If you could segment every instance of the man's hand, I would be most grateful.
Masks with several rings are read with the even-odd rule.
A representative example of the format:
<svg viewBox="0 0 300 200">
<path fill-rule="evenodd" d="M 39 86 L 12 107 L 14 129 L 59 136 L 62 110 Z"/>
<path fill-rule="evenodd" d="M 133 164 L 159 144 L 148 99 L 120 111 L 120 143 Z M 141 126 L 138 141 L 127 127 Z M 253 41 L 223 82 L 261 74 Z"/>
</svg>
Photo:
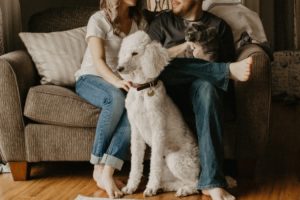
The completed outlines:
<svg viewBox="0 0 300 200">
<path fill-rule="evenodd" d="M 206 54 L 205 54 L 203 46 L 199 43 L 190 42 L 190 47 L 193 51 L 193 55 L 195 58 L 199 58 L 200 59 L 206 60 L 205 57 L 206 59 Z"/>
<path fill-rule="evenodd" d="M 171 58 L 179 57 L 183 57 L 184 56 L 186 51 L 190 46 L 190 43 L 192 42 L 184 42 L 184 43 L 174 46 L 168 49 L 168 53 Z"/>
</svg>

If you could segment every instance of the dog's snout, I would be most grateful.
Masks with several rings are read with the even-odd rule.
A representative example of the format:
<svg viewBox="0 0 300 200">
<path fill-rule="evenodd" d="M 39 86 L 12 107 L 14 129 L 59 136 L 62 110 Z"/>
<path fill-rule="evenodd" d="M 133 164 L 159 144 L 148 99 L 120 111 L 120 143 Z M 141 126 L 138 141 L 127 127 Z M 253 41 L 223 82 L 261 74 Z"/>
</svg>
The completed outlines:
<svg viewBox="0 0 300 200">
<path fill-rule="evenodd" d="M 124 71 L 125 68 L 123 66 L 119 66 L 117 69 L 118 72 L 120 72 Z"/>
</svg>

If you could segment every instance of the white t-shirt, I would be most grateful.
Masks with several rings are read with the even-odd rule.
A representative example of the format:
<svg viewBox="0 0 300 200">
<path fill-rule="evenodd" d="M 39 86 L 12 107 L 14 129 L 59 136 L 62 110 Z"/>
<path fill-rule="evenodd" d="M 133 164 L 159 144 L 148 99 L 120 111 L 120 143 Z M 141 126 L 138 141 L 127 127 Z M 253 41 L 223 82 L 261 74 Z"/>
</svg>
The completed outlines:
<svg viewBox="0 0 300 200">
<path fill-rule="evenodd" d="M 118 36 L 113 33 L 113 27 L 105 15 L 104 11 L 98 11 L 90 17 L 87 27 L 86 40 L 88 42 L 88 38 L 92 36 L 100 38 L 105 40 L 105 48 L 106 64 L 111 68 L 113 72 L 116 72 L 118 61 L 118 54 L 121 46 L 122 38 Z M 87 48 L 84 55 L 80 70 L 76 70 L 75 77 L 77 81 L 80 76 L 87 74 L 97 75 L 97 76 L 101 77 L 100 73 L 97 71 L 96 67 L 93 62 L 92 55 L 89 48 Z M 138 29 L 137 24 L 133 20 L 129 34 L 135 33 Z"/>
</svg>

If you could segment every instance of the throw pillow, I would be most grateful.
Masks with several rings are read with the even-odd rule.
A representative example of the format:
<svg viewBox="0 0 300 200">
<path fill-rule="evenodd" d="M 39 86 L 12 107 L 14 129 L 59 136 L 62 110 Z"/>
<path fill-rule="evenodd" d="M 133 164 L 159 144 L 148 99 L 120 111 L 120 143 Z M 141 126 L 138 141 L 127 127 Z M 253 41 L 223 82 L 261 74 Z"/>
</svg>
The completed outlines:
<svg viewBox="0 0 300 200">
<path fill-rule="evenodd" d="M 74 86 L 75 80 L 74 73 L 80 68 L 81 64 L 87 45 L 85 39 L 86 31 L 86 27 L 82 27 L 80 28 L 72 29 L 72 30 L 56 32 L 44 33 L 33 33 L 25 32 L 19 33 L 19 35 L 25 45 L 35 64 L 38 72 L 41 77 L 41 84 L 51 84 L 63 86 Z"/>
</svg>

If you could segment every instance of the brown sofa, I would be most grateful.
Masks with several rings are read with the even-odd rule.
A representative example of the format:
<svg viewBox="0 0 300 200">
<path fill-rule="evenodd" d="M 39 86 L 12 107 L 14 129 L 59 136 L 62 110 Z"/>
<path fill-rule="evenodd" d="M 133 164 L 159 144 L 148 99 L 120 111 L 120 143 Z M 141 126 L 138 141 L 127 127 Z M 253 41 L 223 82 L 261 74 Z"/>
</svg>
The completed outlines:
<svg viewBox="0 0 300 200">
<path fill-rule="evenodd" d="M 14 180 L 27 180 L 30 170 L 30 164 L 43 161 L 89 161 L 95 131 L 96 121 L 101 111 L 77 96 L 72 88 L 67 88 L 51 85 L 39 85 L 40 78 L 37 73 L 35 66 L 26 50 L 19 50 L 0 56 L 0 149 L 4 160 L 9 162 Z M 254 55 L 253 73 L 249 82 L 235 84 L 235 90 L 237 106 L 237 116 L 236 120 L 225 123 L 225 158 L 235 159 L 241 162 L 252 163 L 263 153 L 269 134 L 270 99 L 271 81 L 269 58 L 261 48 L 255 45 L 248 45 L 242 49 L 238 56 L 238 60 Z M 63 8 L 51 9 L 32 17 L 29 24 L 29 32 L 48 32 L 65 30 L 86 25 L 90 15 L 99 8 L 89 7 L 87 8 Z"/>
</svg>

